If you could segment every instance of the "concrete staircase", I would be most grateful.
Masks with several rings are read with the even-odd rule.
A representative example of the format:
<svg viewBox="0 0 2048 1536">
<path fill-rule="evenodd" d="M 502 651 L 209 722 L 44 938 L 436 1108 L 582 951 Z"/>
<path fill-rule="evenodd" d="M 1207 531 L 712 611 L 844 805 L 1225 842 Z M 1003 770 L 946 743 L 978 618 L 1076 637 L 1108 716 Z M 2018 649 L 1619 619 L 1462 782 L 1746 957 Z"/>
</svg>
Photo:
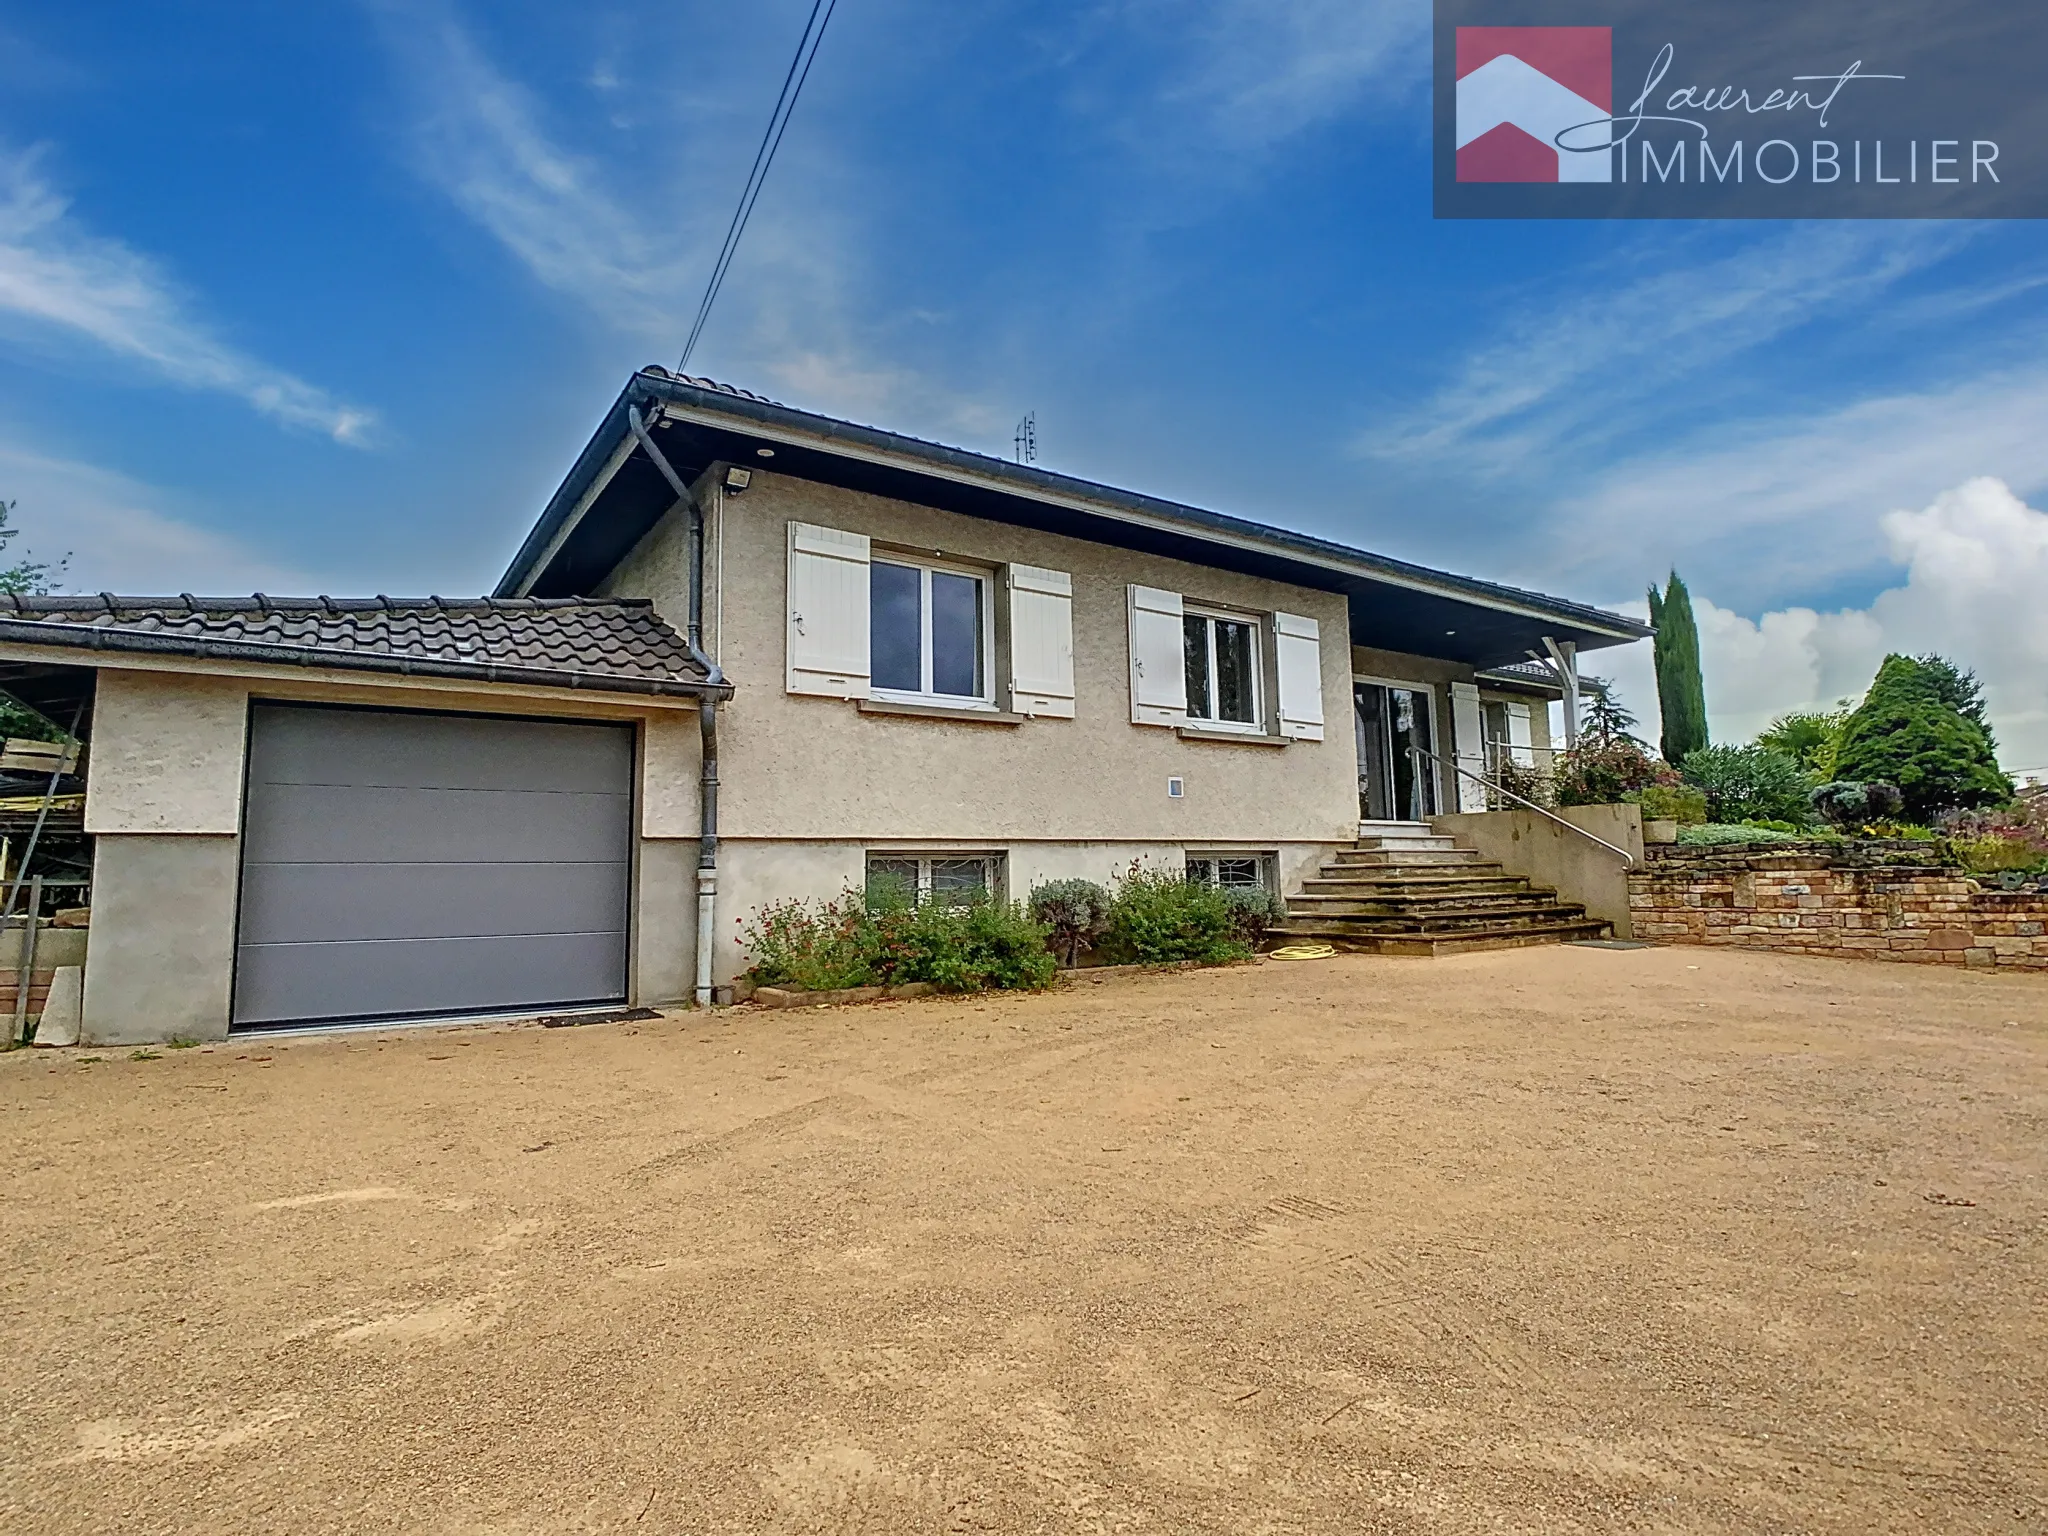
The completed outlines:
<svg viewBox="0 0 2048 1536">
<path fill-rule="evenodd" d="M 1340 851 L 1287 900 L 1289 919 L 1268 931 L 1279 942 L 1322 940 L 1346 951 L 1421 956 L 1611 937 L 1611 924 L 1588 917 L 1583 906 L 1560 901 L 1555 890 L 1533 886 L 1526 878 L 1510 875 L 1420 823 L 1363 823 L 1357 843 Z"/>
</svg>

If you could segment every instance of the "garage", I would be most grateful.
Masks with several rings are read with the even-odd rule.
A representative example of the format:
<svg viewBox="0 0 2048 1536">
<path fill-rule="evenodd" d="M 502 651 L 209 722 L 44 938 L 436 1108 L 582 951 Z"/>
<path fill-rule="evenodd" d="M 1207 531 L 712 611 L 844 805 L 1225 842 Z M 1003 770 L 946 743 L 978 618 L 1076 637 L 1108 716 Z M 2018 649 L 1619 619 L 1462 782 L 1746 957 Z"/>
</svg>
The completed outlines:
<svg viewBox="0 0 2048 1536">
<path fill-rule="evenodd" d="M 347 1021 L 455 1015 L 611 1003 L 626 999 L 634 821 L 632 725 L 259 702 L 250 708 L 232 1016 L 235 1030 Z"/>
</svg>

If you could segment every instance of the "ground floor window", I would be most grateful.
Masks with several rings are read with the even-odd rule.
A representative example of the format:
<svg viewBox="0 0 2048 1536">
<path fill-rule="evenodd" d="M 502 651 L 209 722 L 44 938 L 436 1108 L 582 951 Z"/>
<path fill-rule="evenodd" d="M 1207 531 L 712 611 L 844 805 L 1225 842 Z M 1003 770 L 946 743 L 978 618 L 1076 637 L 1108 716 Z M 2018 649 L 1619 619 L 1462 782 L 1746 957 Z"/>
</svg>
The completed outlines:
<svg viewBox="0 0 2048 1536">
<path fill-rule="evenodd" d="M 1259 853 L 1189 853 L 1186 863 L 1186 877 L 1190 882 L 1214 886 L 1271 889 L 1273 884 L 1270 869 L 1273 856 Z"/>
<path fill-rule="evenodd" d="M 1001 855 L 981 853 L 903 854 L 869 854 L 866 864 L 866 886 L 871 894 L 894 888 L 897 893 L 919 903 L 935 900 L 948 904 L 964 903 L 979 898 L 995 898 L 1000 895 Z"/>
</svg>

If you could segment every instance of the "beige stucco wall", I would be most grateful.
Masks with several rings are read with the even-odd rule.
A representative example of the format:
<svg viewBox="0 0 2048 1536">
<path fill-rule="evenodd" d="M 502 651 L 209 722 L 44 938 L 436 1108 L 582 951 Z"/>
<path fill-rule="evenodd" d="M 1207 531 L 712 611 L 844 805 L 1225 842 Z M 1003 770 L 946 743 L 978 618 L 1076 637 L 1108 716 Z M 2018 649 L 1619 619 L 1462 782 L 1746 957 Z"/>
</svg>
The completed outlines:
<svg viewBox="0 0 2048 1536">
<path fill-rule="evenodd" d="M 81 1042 L 94 1045 L 122 1045 L 175 1039 L 215 1040 L 227 1035 L 233 969 L 239 838 L 233 835 L 124 833 L 103 835 L 95 842 L 92 930 L 85 966 Z"/>
<path fill-rule="evenodd" d="M 1048 836 L 1063 841 L 1337 841 L 1349 836 L 1356 812 L 1355 766 L 1350 727 L 1347 608 L 1338 596 L 823 486 L 758 470 L 746 494 L 714 498 L 706 636 L 738 690 L 721 717 L 722 836 L 730 839 L 917 838 L 977 846 Z M 995 567 L 1017 562 L 1066 571 L 1072 576 L 1077 717 L 1005 727 L 862 714 L 851 702 L 788 694 L 783 690 L 788 524 L 798 520 L 863 533 L 881 543 Z M 1184 742 L 1171 731 L 1130 722 L 1126 588 L 1133 582 L 1179 591 L 1196 600 L 1314 616 L 1322 629 L 1326 741 L 1280 747 Z M 614 576 L 610 592 L 650 597 L 673 620 L 687 611 L 686 524 L 673 515 L 655 529 Z M 1168 798 L 1167 778 L 1184 779 L 1185 798 Z"/>
<path fill-rule="evenodd" d="M 94 705 L 87 788 L 87 829 L 96 836 L 91 943 L 86 955 L 83 1039 L 98 1044 L 225 1037 L 228 1028 L 239 873 L 239 839 L 248 711 L 251 698 L 520 715 L 640 721 L 643 746 L 629 988 L 635 1003 L 666 1003 L 689 997 L 694 980 L 697 839 L 698 723 L 693 700 L 680 708 L 550 690 L 514 693 L 416 680 L 361 681 L 346 674 L 218 670 L 189 672 L 154 665 L 101 669 Z"/>
<path fill-rule="evenodd" d="M 745 919 L 776 900 L 831 897 L 862 885 L 869 849 L 1000 851 L 1012 897 L 1059 877 L 1112 881 L 1134 862 L 1178 868 L 1190 848 L 1277 853 L 1283 890 L 1355 832 L 1357 800 L 1347 608 L 1343 597 L 813 484 L 759 469 L 744 495 L 723 495 L 707 474 L 706 642 L 736 684 L 735 698 L 720 711 L 721 843 L 715 977 L 726 983 L 747 963 L 738 943 Z M 784 691 L 787 548 L 791 520 L 862 532 L 878 543 L 991 567 L 1019 563 L 1066 571 L 1073 577 L 1076 717 L 1002 726 L 862 713 L 853 703 Z M 1130 723 L 1127 588 L 1133 582 L 1182 592 L 1191 600 L 1316 617 L 1322 634 L 1325 741 L 1280 747 L 1185 741 L 1169 730 Z M 646 536 L 605 585 L 607 594 L 649 597 L 673 623 L 688 611 L 688 520 L 674 511 Z M 654 782 L 662 773 L 696 774 L 695 745 L 672 753 L 649 740 L 647 802 L 695 815 L 695 781 L 665 791 Z M 1168 798 L 1167 778 L 1183 779 L 1184 798 Z"/>
<path fill-rule="evenodd" d="M 229 677 L 106 669 L 99 673 L 91 728 L 85 829 L 89 833 L 179 833 L 235 835 L 239 831 L 249 683 Z"/>
</svg>

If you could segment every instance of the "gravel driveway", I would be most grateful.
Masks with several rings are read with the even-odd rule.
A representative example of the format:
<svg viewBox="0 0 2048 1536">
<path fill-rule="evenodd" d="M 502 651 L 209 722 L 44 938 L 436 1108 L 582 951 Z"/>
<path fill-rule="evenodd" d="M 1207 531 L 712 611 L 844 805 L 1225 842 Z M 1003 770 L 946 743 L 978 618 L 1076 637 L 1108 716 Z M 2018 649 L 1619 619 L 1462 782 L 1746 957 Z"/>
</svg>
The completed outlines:
<svg viewBox="0 0 2048 1536">
<path fill-rule="evenodd" d="M 1565 948 L 1414 961 L 1367 958 L 1086 982 L 1049 996 L 677 1016 L 641 1025 L 440 1030 L 248 1041 L 151 1055 L 18 1052 L 0 1059 L 0 1139 L 13 1175 L 0 1196 L 0 1526 L 11 1532 L 1079 1532 L 2042 1531 L 2048 1520 L 2048 979 L 1675 949 Z"/>
</svg>

